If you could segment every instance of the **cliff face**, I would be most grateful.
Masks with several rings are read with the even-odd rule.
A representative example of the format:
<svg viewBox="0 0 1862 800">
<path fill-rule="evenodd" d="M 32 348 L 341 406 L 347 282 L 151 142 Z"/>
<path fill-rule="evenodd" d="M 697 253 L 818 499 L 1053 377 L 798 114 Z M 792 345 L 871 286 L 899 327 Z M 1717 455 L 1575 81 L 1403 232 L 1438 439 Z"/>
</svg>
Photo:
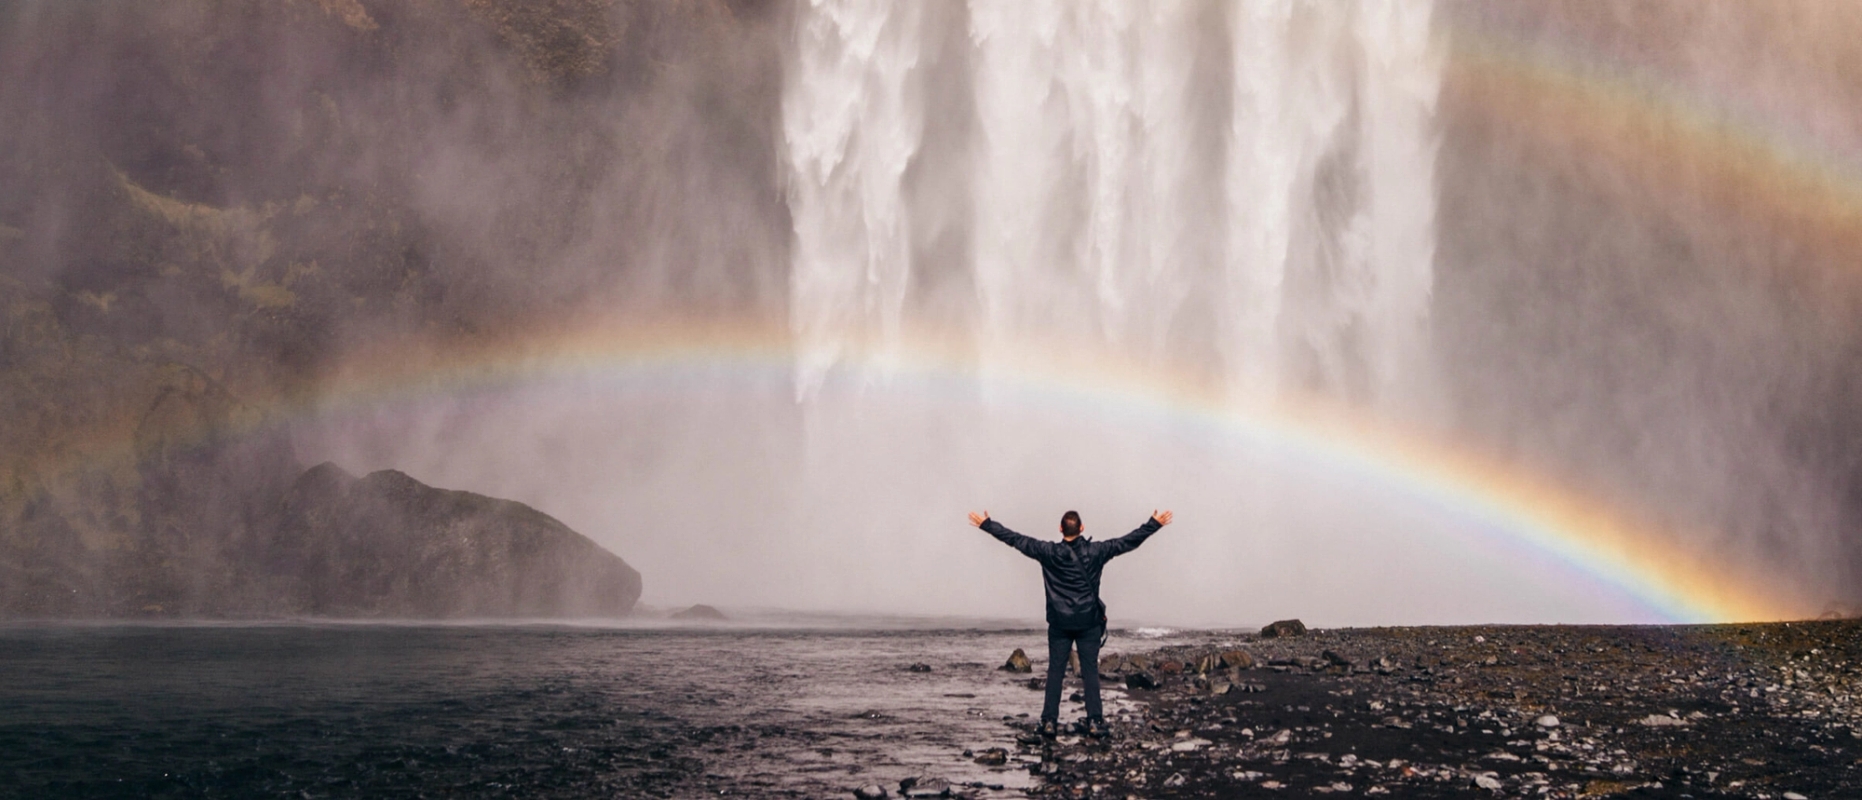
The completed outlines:
<svg viewBox="0 0 1862 800">
<path fill-rule="evenodd" d="M 0 214 L 0 585 L 0 615 L 57 616 L 313 613 L 275 600 L 281 585 L 243 570 L 269 557 L 282 501 L 301 469 L 285 435 L 266 432 L 266 409 L 315 397 L 352 350 L 402 338 L 497 339 L 541 316 L 684 301 L 731 305 L 747 297 L 700 269 L 666 282 L 658 265 L 670 262 L 757 273 L 784 241 L 770 142 L 780 72 L 772 66 L 781 13 L 763 3 L 720 0 L 183 0 L 161 3 L 0 3 Z M 521 592 L 485 608 L 549 606 Z M 480 613 L 435 600 L 433 613 Z"/>
</svg>

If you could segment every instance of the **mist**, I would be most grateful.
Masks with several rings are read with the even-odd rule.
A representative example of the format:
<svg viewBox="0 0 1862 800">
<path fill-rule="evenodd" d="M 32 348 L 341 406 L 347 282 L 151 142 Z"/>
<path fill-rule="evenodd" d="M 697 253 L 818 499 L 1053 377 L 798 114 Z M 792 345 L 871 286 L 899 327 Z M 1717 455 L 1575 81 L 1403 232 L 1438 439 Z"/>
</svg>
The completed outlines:
<svg viewBox="0 0 1862 800">
<path fill-rule="evenodd" d="M 1818 4 L 1655 3 L 1627 6 L 1257 3 L 417 2 L 204 0 L 134 5 L 15 4 L 2 12 L 0 170 L 10 398 L 36 421 L 9 435 L 12 538 L 140 541 L 165 534 L 112 521 L 80 479 L 41 465 L 76 451 L 70 431 L 133 427 L 147 408 L 139 364 L 189 363 L 259 410 L 298 463 L 404 471 L 427 483 L 519 500 L 554 516 L 640 568 L 648 604 L 1036 618 L 1039 569 L 964 523 L 978 509 L 1031 536 L 1052 536 L 1062 511 L 1079 509 L 1093 538 L 1120 535 L 1166 507 L 1179 521 L 1106 571 L 1114 624 L 1243 625 L 1296 616 L 1318 624 L 1656 621 L 1659 611 L 1585 569 L 1522 544 L 1486 519 L 1413 492 L 1400 465 L 1374 472 L 1202 425 L 1176 411 L 1190 382 L 1239 412 L 1309 403 L 1501 463 L 1633 521 L 1651 537 L 1777 583 L 1809 613 L 1854 608 L 1862 550 L 1862 432 L 1853 398 L 1862 336 L 1850 247 L 1860 239 L 1857 18 Z M 469 347 L 521 349 L 566 326 L 652 329 L 674 319 L 743 326 L 789 357 L 784 364 L 698 358 L 677 367 L 515 371 L 520 381 L 467 390 L 431 379 Z M 1083 386 L 1102 368 L 1156 378 L 1146 393 L 1043 391 L 1010 374 L 1027 352 L 1077 355 Z M 388 352 L 410 390 L 361 403 L 347 381 L 356 363 Z M 57 530 L 30 521 L 39 495 L 67 509 Z"/>
</svg>

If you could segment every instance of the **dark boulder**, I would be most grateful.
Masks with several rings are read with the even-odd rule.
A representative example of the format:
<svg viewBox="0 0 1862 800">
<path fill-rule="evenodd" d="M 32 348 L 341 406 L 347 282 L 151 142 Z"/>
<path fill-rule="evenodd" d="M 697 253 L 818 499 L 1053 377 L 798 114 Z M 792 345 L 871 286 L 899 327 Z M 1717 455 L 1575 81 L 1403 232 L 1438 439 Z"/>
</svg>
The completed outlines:
<svg viewBox="0 0 1862 800">
<path fill-rule="evenodd" d="M 1303 635 L 1308 631 L 1306 627 L 1298 618 L 1273 622 L 1262 629 L 1260 635 L 1264 638 L 1272 638 L 1291 637 Z"/>
<path fill-rule="evenodd" d="M 286 494 L 277 537 L 263 548 L 262 568 L 289 593 L 292 612 L 317 616 L 440 618 L 481 617 L 613 617 L 629 614 L 641 592 L 641 576 L 621 559 L 549 516 L 520 503 L 430 487 L 396 470 L 382 470 L 358 479 L 327 462 L 303 473 Z"/>
<path fill-rule="evenodd" d="M 697 604 L 669 615 L 671 619 L 686 621 L 725 621 L 729 618 L 716 608 L 705 604 Z"/>
<path fill-rule="evenodd" d="M 1129 673 L 1125 676 L 1125 682 L 1128 689 L 1156 690 L 1162 684 L 1157 676 L 1147 671 L 1140 670 Z"/>
</svg>

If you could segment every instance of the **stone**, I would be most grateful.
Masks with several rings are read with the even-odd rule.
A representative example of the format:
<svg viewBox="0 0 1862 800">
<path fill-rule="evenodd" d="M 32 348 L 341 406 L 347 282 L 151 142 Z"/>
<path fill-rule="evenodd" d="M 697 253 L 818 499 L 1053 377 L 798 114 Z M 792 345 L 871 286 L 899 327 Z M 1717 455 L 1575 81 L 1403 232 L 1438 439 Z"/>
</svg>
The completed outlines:
<svg viewBox="0 0 1862 800">
<path fill-rule="evenodd" d="M 1322 658 L 1326 661 L 1333 665 L 1348 668 L 1353 666 L 1353 661 L 1339 653 L 1329 649 L 1327 649 L 1322 652 Z"/>
<path fill-rule="evenodd" d="M 1668 715 L 1652 714 L 1637 720 L 1638 724 L 1649 727 L 1683 727 L 1688 725 L 1687 721 Z"/>
<path fill-rule="evenodd" d="M 1004 665 L 1000 669 L 1004 671 L 1027 673 L 1032 673 L 1032 663 L 1021 648 L 1016 648 L 1010 655 Z"/>
<path fill-rule="evenodd" d="M 1561 723 L 1557 716 L 1547 714 L 1540 716 L 1535 719 L 1535 725 L 1541 728 L 1550 729 L 1559 727 Z"/>
<path fill-rule="evenodd" d="M 900 781 L 900 796 L 906 798 L 922 798 L 947 797 L 951 795 L 952 789 L 951 784 L 944 779 L 936 778 L 911 777 Z"/>
<path fill-rule="evenodd" d="M 974 762 L 981 765 L 990 766 L 1001 766 L 1007 764 L 1008 756 L 1006 749 L 998 747 L 990 748 L 975 756 Z"/>
<path fill-rule="evenodd" d="M 1263 638 L 1279 638 L 1300 636 L 1308 632 L 1306 627 L 1299 619 L 1288 619 L 1274 622 L 1264 627 L 1259 635 Z"/>
<path fill-rule="evenodd" d="M 1220 657 L 1224 665 L 1232 669 L 1250 669 L 1256 665 L 1256 660 L 1244 650 L 1236 649 L 1221 653 Z"/>
<path fill-rule="evenodd" d="M 1162 784 L 1167 788 L 1179 788 L 1183 786 L 1187 783 L 1187 778 L 1182 772 L 1174 773 L 1165 780 Z"/>
<path fill-rule="evenodd" d="M 1476 775 L 1473 779 L 1473 785 L 1478 788 L 1490 791 L 1499 791 L 1502 787 L 1502 782 L 1491 775 L 1482 774 Z"/>
<path fill-rule="evenodd" d="M 859 800 L 882 800 L 890 796 L 886 789 L 878 785 L 871 785 L 871 784 L 854 789 L 853 796 Z"/>
<path fill-rule="evenodd" d="M 1161 684 L 1158 677 L 1147 671 L 1140 670 L 1129 673 L 1125 677 L 1125 682 L 1128 689 L 1156 690 Z"/>
<path fill-rule="evenodd" d="M 1158 671 L 1167 675 L 1182 674 L 1185 665 L 1179 661 L 1166 659 L 1162 661 L 1158 664 Z"/>
<path fill-rule="evenodd" d="M 1029 678 L 1026 684 L 1028 688 L 1037 691 L 1045 689 L 1046 679 L 1043 675 Z"/>
</svg>

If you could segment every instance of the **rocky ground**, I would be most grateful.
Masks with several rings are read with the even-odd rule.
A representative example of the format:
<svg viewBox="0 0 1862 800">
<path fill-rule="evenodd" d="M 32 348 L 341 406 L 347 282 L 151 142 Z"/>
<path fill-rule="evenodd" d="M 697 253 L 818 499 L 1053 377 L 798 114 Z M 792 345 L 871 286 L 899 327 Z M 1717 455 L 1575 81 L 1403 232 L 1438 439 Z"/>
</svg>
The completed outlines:
<svg viewBox="0 0 1862 800">
<path fill-rule="evenodd" d="M 1147 653 L 1108 653 L 1102 660 L 1108 688 L 1121 687 L 1130 700 L 1111 713 L 1114 735 L 1106 742 L 1070 735 L 1045 743 L 1024 717 L 1008 722 L 1022 729 L 1016 751 L 975 754 L 1044 777 L 1031 793 L 1042 797 L 1295 797 L 1320 795 L 1410 797 L 1651 797 L 1862 798 L 1862 620 L 1745 625 L 1588 627 L 1514 626 L 1321 630 L 1283 635 L 1212 635 L 1206 642 Z"/>
</svg>

